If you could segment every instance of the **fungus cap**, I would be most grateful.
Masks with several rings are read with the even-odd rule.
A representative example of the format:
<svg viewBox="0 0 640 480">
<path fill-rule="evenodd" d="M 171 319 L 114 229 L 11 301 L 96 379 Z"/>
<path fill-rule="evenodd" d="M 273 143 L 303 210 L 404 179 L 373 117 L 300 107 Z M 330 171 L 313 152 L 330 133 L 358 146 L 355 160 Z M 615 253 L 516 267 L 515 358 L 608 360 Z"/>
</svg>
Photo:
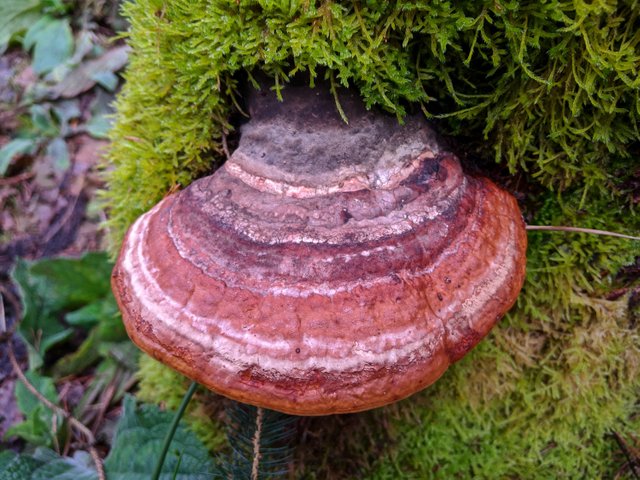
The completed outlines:
<svg viewBox="0 0 640 480">
<path fill-rule="evenodd" d="M 126 235 L 111 281 L 129 335 L 144 351 L 218 393 L 243 402 L 293 414 L 308 415 L 354 412 L 392 403 L 426 387 L 481 340 L 513 304 L 524 281 L 526 240 L 524 223 L 515 199 L 487 179 L 465 175 L 456 157 L 441 150 L 431 129 L 420 118 L 410 118 L 401 127 L 394 118 L 366 111 L 355 96 L 345 93 L 340 100 L 350 122 L 346 125 L 335 112 L 333 98 L 320 90 L 290 87 L 281 103 L 271 94 L 253 93 L 249 101 L 251 120 L 242 127 L 239 147 L 218 171 L 169 196 L 135 222 Z"/>
</svg>

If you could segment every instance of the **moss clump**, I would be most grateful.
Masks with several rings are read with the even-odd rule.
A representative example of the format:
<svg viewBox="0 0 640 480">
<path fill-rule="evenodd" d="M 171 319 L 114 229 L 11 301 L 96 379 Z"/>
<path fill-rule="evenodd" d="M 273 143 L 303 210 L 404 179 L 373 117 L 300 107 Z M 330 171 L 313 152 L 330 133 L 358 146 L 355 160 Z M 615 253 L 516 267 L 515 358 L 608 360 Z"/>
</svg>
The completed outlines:
<svg viewBox="0 0 640 480">
<path fill-rule="evenodd" d="M 376 105 L 401 117 L 409 107 L 421 106 L 430 114 L 442 115 L 441 128 L 468 137 L 512 170 L 521 169 L 547 186 L 566 187 L 577 181 L 593 186 L 608 178 L 610 156 L 628 156 L 631 142 L 638 141 L 640 36 L 639 7 L 632 1 L 604 1 L 591 4 L 554 1 L 370 2 L 141 0 L 124 6 L 131 23 L 130 44 L 134 47 L 125 87 L 117 103 L 118 119 L 112 134 L 114 142 L 110 157 L 116 168 L 108 172 L 112 235 L 117 242 L 128 224 L 173 188 L 187 185 L 195 177 L 209 170 L 222 155 L 221 138 L 231 113 L 237 111 L 239 72 L 265 71 L 274 77 L 274 88 L 281 88 L 295 72 L 308 72 L 312 79 L 319 75 L 359 90 L 368 105 Z"/>
<path fill-rule="evenodd" d="M 126 227 L 167 193 L 212 170 L 223 158 L 221 138 L 233 129 L 231 119 L 241 108 L 240 83 L 260 71 L 272 76 L 275 90 L 282 88 L 298 71 L 357 89 L 367 104 L 401 117 L 410 110 L 423 109 L 441 131 L 461 138 L 470 157 L 518 175 L 529 223 L 583 226 L 632 233 L 640 231 L 632 175 L 638 172 L 640 96 L 640 8 L 632 1 L 573 2 L 547 1 L 375 2 L 326 1 L 322 2 L 142 0 L 124 5 L 132 26 L 129 41 L 134 48 L 124 90 L 119 97 L 104 198 L 111 210 L 109 223 L 115 251 Z M 395 407 L 371 414 L 392 425 L 393 445 L 377 462 L 344 460 L 343 472 L 362 478 L 542 478 L 590 478 L 614 475 L 616 445 L 606 434 L 611 431 L 638 432 L 640 340 L 627 306 L 638 280 L 618 277 L 616 272 L 640 253 L 637 242 L 576 234 L 530 233 L 527 283 L 516 307 L 488 339 L 429 390 Z M 340 478 L 341 465 L 325 465 L 327 475 L 322 476 L 306 455 L 301 477 Z M 172 395 L 165 389 L 183 381 L 161 377 L 145 398 L 180 398 L 182 391 Z M 360 451 L 352 442 L 327 441 L 326 449 L 346 445 L 331 458 Z M 623 294 L 615 299 L 608 294 L 616 288 Z"/>
<path fill-rule="evenodd" d="M 622 462 L 614 454 L 618 447 L 610 435 L 612 431 L 637 432 L 640 391 L 640 334 L 629 310 L 630 290 L 616 299 L 607 299 L 603 292 L 619 285 L 612 274 L 640 253 L 640 249 L 623 240 L 597 238 L 580 234 L 571 238 L 532 233 L 530 239 L 527 282 L 516 307 L 471 354 L 450 369 L 440 381 L 418 396 L 402 403 L 401 408 L 409 410 L 418 420 L 418 425 L 396 424 L 400 444 L 381 461 L 372 478 L 612 478 Z M 606 224 L 612 228 L 640 227 L 639 219 L 623 213 L 611 204 L 608 195 L 601 195 L 586 207 L 589 214 L 578 213 L 581 192 L 576 192 L 561 203 L 551 196 L 538 215 L 551 222 L 579 221 L 584 224 Z"/>
</svg>

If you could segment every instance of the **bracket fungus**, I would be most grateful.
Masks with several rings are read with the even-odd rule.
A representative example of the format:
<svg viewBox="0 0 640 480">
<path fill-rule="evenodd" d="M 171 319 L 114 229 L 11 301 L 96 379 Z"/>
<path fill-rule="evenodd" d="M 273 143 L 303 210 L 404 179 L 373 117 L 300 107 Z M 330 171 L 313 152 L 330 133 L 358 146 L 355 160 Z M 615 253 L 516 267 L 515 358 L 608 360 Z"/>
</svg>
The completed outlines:
<svg viewBox="0 0 640 480">
<path fill-rule="evenodd" d="M 354 94 L 341 93 L 341 104 L 350 124 L 343 122 L 328 91 L 288 86 L 281 103 L 271 91 L 248 94 L 250 120 L 241 127 L 239 146 L 218 171 L 167 197 L 133 224 L 126 235 L 111 281 L 130 337 L 147 353 L 216 392 L 239 401 L 293 414 L 316 415 L 362 411 L 399 400 L 435 382 L 445 370 L 478 343 L 514 303 L 525 277 L 526 230 L 516 200 L 487 179 L 464 175 L 457 157 L 441 149 L 425 120 L 410 116 L 402 126 L 395 118 L 367 111 Z"/>
</svg>

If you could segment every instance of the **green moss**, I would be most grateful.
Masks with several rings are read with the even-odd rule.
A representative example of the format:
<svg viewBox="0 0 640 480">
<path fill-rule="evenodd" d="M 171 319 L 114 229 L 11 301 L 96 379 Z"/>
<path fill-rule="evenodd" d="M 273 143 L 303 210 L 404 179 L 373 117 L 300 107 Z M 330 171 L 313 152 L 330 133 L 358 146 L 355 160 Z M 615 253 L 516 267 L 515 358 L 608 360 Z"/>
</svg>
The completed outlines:
<svg viewBox="0 0 640 480">
<path fill-rule="evenodd" d="M 281 88 L 299 71 L 358 89 L 367 104 L 402 117 L 406 112 L 422 109 L 444 133 L 457 136 L 469 156 L 490 167 L 495 162 L 521 178 L 526 219 L 532 224 L 581 226 L 637 234 L 640 224 L 628 178 L 638 169 L 640 97 L 640 8 L 633 1 L 569 2 L 506 1 L 324 2 L 141 0 L 124 5 L 132 26 L 128 40 L 134 48 L 124 90 L 117 101 L 118 117 L 112 133 L 113 143 L 105 170 L 108 188 L 103 197 L 111 212 L 109 223 L 115 251 L 126 227 L 167 193 L 214 169 L 222 158 L 221 137 L 232 129 L 230 119 L 241 110 L 240 80 L 262 70 L 272 77 L 275 90 Z M 332 461 L 313 465 L 319 446 L 300 455 L 302 478 L 612 478 L 621 461 L 608 431 L 638 432 L 640 385 L 640 338 L 628 308 L 629 295 L 639 282 L 616 275 L 640 253 L 638 242 L 579 234 L 530 232 L 527 281 L 516 307 L 482 344 L 428 390 L 395 406 L 368 415 L 385 425 L 385 448 L 370 438 L 363 439 L 331 418 L 314 436 L 323 443 L 323 434 L 352 436 L 347 441 L 325 440 Z M 186 385 L 179 377 L 167 376 L 154 369 L 141 383 L 144 398 L 178 403 Z M 200 429 L 213 432 L 211 448 L 220 446 L 220 429 L 215 422 Z M 349 458 L 371 449 L 376 454 L 360 461 Z M 609 293 L 617 289 L 624 294 L 612 300 Z"/>
<path fill-rule="evenodd" d="M 508 165 L 511 170 L 521 169 L 546 186 L 562 189 L 578 181 L 593 187 L 607 178 L 610 156 L 628 156 L 630 143 L 639 140 L 640 101 L 638 72 L 640 31 L 639 9 L 633 1 L 604 1 L 591 4 L 554 1 L 370 2 L 323 2 L 144 0 L 124 5 L 131 22 L 130 44 L 134 47 L 125 87 L 117 103 L 118 117 L 112 136 L 114 142 L 109 159 L 116 166 L 107 173 L 112 234 L 116 244 L 131 221 L 171 190 L 210 170 L 221 157 L 221 136 L 238 101 L 238 72 L 267 71 L 278 89 L 297 71 L 328 77 L 359 90 L 368 105 L 379 106 L 401 117 L 409 104 L 442 117 L 440 128 L 470 138 L 480 152 Z"/>
<path fill-rule="evenodd" d="M 527 280 L 516 307 L 473 352 L 452 368 L 433 387 L 400 405 L 418 419 L 416 424 L 402 422 L 396 426 L 400 444 L 381 461 L 371 478 L 612 478 L 622 462 L 612 454 L 618 447 L 609 435 L 613 431 L 637 431 L 638 400 L 640 396 L 640 335 L 628 307 L 631 290 L 614 300 L 607 300 L 605 292 L 622 285 L 615 275 L 619 268 L 640 254 L 640 245 L 623 240 L 579 234 L 545 234 L 537 232 L 529 235 Z M 587 213 L 577 213 L 581 195 L 579 191 L 559 202 L 552 195 L 538 213 L 539 222 L 579 224 L 595 227 L 605 225 L 612 229 L 640 231 L 640 219 L 603 194 L 586 206 Z"/>
</svg>

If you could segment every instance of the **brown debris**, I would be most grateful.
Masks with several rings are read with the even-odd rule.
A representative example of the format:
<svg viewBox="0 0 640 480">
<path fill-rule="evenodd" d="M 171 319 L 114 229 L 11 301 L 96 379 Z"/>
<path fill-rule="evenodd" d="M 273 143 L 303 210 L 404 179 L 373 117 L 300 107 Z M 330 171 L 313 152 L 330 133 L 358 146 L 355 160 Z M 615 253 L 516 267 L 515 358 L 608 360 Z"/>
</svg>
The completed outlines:
<svg viewBox="0 0 640 480">
<path fill-rule="evenodd" d="M 89 220 L 84 216 L 88 199 L 93 198 L 100 183 L 94 167 L 107 142 L 93 139 L 87 135 L 79 135 L 69 142 L 71 152 L 71 167 L 63 172 L 56 171 L 44 156 L 35 158 L 29 170 L 12 177 L 0 179 L 0 231 L 4 237 L 0 247 L 0 268 L 6 272 L 15 256 L 34 258 L 51 255 L 55 253 L 78 254 L 84 251 L 99 249 L 101 234 L 98 230 L 100 218 Z"/>
</svg>

